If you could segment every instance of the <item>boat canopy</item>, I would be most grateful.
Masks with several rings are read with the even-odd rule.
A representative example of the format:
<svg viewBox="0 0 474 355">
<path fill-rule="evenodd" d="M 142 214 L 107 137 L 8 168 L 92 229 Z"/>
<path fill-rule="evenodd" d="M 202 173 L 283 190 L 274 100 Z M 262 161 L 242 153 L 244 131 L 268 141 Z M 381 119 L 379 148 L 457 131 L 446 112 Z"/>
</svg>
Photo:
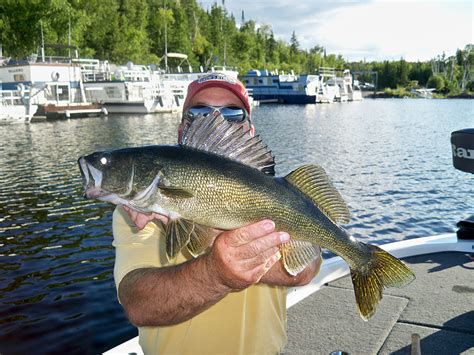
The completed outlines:
<svg viewBox="0 0 474 355">
<path fill-rule="evenodd" d="M 179 53 L 175 53 L 171 52 L 164 55 L 167 56 L 169 58 L 177 58 L 182 59 L 186 59 L 189 57 L 185 54 Z"/>
</svg>

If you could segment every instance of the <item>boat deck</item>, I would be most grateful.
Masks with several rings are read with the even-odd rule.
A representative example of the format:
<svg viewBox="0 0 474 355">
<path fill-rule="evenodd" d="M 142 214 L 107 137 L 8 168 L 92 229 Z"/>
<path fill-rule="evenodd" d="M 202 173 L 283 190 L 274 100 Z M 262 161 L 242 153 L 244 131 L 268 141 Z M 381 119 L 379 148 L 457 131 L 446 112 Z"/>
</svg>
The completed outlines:
<svg viewBox="0 0 474 355">
<path fill-rule="evenodd" d="M 417 276 L 416 280 L 402 289 L 393 288 L 387 289 L 375 315 L 367 323 L 361 319 L 356 308 L 354 295 L 350 277 L 345 277 L 333 282 L 288 309 L 288 343 L 283 354 L 329 354 L 334 351 L 344 351 L 352 354 L 411 354 L 412 333 L 420 334 L 421 354 L 474 354 L 474 260 L 470 254 L 459 252 L 448 252 L 413 256 L 404 259 Z"/>
</svg>

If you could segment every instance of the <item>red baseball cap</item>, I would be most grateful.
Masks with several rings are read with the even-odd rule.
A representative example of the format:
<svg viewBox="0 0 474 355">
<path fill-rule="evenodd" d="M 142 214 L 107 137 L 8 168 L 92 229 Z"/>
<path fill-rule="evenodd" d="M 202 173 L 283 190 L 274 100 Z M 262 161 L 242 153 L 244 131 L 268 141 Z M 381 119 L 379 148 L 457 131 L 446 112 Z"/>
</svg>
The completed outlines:
<svg viewBox="0 0 474 355">
<path fill-rule="evenodd" d="M 206 88 L 214 87 L 218 87 L 226 89 L 230 91 L 234 94 L 240 99 L 249 115 L 251 114 L 251 110 L 247 91 L 242 83 L 237 79 L 229 76 L 223 73 L 211 73 L 205 75 L 194 81 L 189 84 L 188 89 L 187 95 L 183 106 L 183 110 L 186 110 L 190 105 L 192 99 L 197 93 Z"/>
</svg>

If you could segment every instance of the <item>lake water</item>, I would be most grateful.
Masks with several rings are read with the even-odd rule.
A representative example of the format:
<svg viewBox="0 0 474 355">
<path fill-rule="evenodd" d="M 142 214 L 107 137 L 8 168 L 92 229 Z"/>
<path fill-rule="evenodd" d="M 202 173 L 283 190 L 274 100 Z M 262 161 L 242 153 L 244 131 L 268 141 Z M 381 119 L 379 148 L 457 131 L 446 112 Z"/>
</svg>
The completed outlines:
<svg viewBox="0 0 474 355">
<path fill-rule="evenodd" d="M 135 329 L 129 325 L 117 300 L 112 273 L 114 258 L 111 230 L 112 205 L 83 200 L 80 176 L 76 161 L 79 156 L 93 151 L 130 146 L 175 143 L 179 115 L 164 114 L 141 116 L 115 116 L 29 124 L 0 125 L 0 354 L 51 353 L 99 353 L 135 335 Z M 344 226 L 358 238 L 377 243 L 427 236 L 454 231 L 456 222 L 474 213 L 474 176 L 454 170 L 451 159 L 450 132 L 474 126 L 474 100 L 370 100 L 361 102 L 326 105 L 263 105 L 255 109 L 253 115 L 257 131 L 276 156 L 278 175 L 286 174 L 303 163 L 316 163 L 323 166 L 347 202 L 352 214 L 351 224 Z"/>
</svg>

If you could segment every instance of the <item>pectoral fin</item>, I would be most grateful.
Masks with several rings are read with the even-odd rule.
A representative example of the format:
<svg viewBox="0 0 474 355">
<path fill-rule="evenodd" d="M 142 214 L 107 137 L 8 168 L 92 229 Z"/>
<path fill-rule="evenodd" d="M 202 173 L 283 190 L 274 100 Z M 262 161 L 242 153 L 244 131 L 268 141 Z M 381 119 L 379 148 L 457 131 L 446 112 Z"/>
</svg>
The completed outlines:
<svg viewBox="0 0 474 355">
<path fill-rule="evenodd" d="M 282 255 L 283 264 L 285 269 L 290 275 L 294 276 L 304 270 L 306 266 L 310 264 L 314 260 L 322 254 L 319 248 L 319 252 L 312 243 L 296 240 L 292 240 L 287 243 L 280 246 L 280 251 Z"/>
<path fill-rule="evenodd" d="M 169 259 L 174 259 L 178 254 L 185 245 L 192 255 L 196 257 L 201 254 L 206 250 L 210 243 L 211 234 L 208 228 L 200 225 L 188 220 L 179 218 L 177 219 L 170 219 L 165 228 L 166 238 L 166 252 Z"/>
<path fill-rule="evenodd" d="M 160 191 L 162 195 L 166 196 L 166 197 L 178 199 L 185 199 L 194 197 L 194 194 L 190 191 L 183 189 L 172 187 L 163 186 L 159 186 Z"/>
</svg>

